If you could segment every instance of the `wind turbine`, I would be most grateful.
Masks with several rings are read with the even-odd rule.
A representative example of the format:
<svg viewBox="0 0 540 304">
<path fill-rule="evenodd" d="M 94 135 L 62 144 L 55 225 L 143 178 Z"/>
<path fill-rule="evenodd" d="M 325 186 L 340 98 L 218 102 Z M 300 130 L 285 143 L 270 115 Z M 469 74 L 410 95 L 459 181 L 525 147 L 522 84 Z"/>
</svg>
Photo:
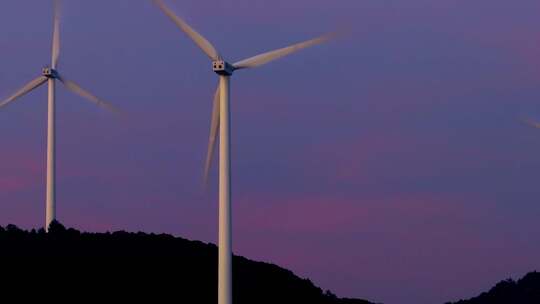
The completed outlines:
<svg viewBox="0 0 540 304">
<path fill-rule="evenodd" d="M 57 71 L 59 61 L 60 49 L 60 15 L 59 0 L 54 0 L 54 20 L 52 50 L 52 60 L 51 65 L 43 68 L 40 76 L 31 81 L 20 89 L 14 94 L 0 103 L 0 108 L 4 107 L 44 84 L 48 82 L 48 118 L 47 141 L 47 165 L 46 198 L 46 214 L 45 229 L 48 230 L 50 223 L 56 219 L 56 153 L 55 148 L 56 144 L 55 140 L 56 130 L 56 107 L 55 103 L 56 95 L 55 88 L 57 79 L 69 90 L 79 95 L 104 108 L 117 112 L 116 108 L 110 104 L 96 97 L 84 89 L 74 82 L 67 79 Z"/>
<path fill-rule="evenodd" d="M 231 223 L 231 179 L 230 166 L 231 162 L 230 151 L 230 78 L 236 70 L 258 67 L 275 60 L 303 49 L 325 42 L 334 37 L 334 33 L 326 35 L 287 47 L 268 52 L 231 64 L 224 60 L 212 44 L 173 12 L 162 0 L 153 0 L 156 5 L 186 34 L 190 37 L 193 41 L 212 61 L 213 71 L 219 75 L 219 85 L 214 96 L 209 142 L 204 172 L 204 180 L 208 182 L 208 175 L 211 165 L 215 143 L 218 131 L 220 140 L 219 149 L 219 232 L 218 285 L 218 304 L 232 304 L 232 246 Z"/>
</svg>

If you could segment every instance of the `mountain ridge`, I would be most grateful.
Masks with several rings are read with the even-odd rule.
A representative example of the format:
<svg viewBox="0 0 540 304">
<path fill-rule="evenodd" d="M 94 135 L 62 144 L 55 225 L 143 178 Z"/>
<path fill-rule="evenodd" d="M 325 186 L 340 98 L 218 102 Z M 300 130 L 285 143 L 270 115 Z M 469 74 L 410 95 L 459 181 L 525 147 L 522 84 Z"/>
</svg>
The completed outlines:
<svg viewBox="0 0 540 304">
<path fill-rule="evenodd" d="M 533 271 L 528 273 L 520 279 L 516 280 L 510 279 L 503 280 L 498 283 L 488 291 L 484 292 L 477 296 L 467 300 L 460 300 L 456 302 L 448 302 L 444 304 L 540 304 L 540 272 Z"/>
<path fill-rule="evenodd" d="M 165 234 L 120 231 L 100 233 L 81 232 L 72 228 L 67 228 L 55 221 L 47 234 L 44 229 L 25 231 L 14 225 L 0 226 L 0 256 L 3 261 L 13 261 L 2 266 L 2 277 L 21 277 L 3 284 L 2 291 L 9 291 L 11 287 L 19 287 L 20 279 L 27 280 L 20 272 L 26 275 L 40 273 L 43 260 L 48 261 L 47 266 L 53 265 L 54 271 L 50 271 L 51 280 L 44 283 L 53 286 L 69 286 L 69 292 L 94 297 L 99 303 L 104 297 L 138 301 L 145 298 L 151 303 L 169 303 L 171 298 L 180 298 L 179 303 L 215 304 L 217 300 L 217 245 L 190 240 Z M 255 261 L 235 255 L 233 259 L 233 295 L 235 304 L 254 303 L 363 304 L 375 304 L 369 301 L 360 299 L 339 298 L 328 290 L 324 291 L 306 278 L 299 277 L 289 270 L 268 262 Z M 540 304 L 540 273 L 534 270 L 517 280 L 509 279 L 501 281 L 489 290 L 475 297 L 444 304 Z M 40 280 L 26 287 L 42 288 Z M 68 296 L 60 293 L 56 297 L 73 301 Z"/>
<path fill-rule="evenodd" d="M 58 222 L 53 222 L 47 234 L 44 229 L 25 231 L 12 224 L 0 229 L 0 256 L 5 260 L 29 260 L 44 259 L 52 262 L 56 267 L 54 274 L 55 285 L 70 286 L 70 290 L 79 294 L 90 294 L 98 298 L 116 296 L 123 299 L 127 297 L 137 300 L 148 297 L 157 303 L 168 303 L 170 298 L 181 297 L 181 303 L 217 303 L 217 246 L 164 234 L 122 231 L 99 233 L 81 232 L 72 228 L 66 228 Z M 316 286 L 308 279 L 299 277 L 289 270 L 270 263 L 250 260 L 244 257 L 234 255 L 233 260 L 233 293 L 234 303 L 302 303 L 325 304 L 375 304 L 369 301 L 358 299 L 339 298 L 331 292 Z M 93 277 L 100 277 L 97 282 Z"/>
</svg>

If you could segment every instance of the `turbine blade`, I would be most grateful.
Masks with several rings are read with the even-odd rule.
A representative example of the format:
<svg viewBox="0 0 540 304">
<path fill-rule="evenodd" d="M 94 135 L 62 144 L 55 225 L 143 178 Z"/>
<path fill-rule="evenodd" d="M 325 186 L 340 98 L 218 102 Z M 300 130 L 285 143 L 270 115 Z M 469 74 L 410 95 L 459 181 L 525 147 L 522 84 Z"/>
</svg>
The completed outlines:
<svg viewBox="0 0 540 304">
<path fill-rule="evenodd" d="M 165 4 L 162 0 L 153 0 L 156 5 L 186 34 L 195 42 L 195 44 L 213 60 L 218 60 L 220 57 L 216 49 L 210 42 L 191 27 L 183 20 L 179 17 L 169 8 Z"/>
<path fill-rule="evenodd" d="M 54 18 L 52 52 L 52 69 L 56 69 L 58 65 L 60 53 L 60 1 L 58 0 L 54 0 L 53 4 L 54 6 Z"/>
<path fill-rule="evenodd" d="M 100 99 L 84 89 L 77 84 L 72 81 L 66 79 L 62 76 L 58 76 L 58 78 L 69 90 L 82 97 L 109 111 L 113 112 L 117 114 L 121 114 L 121 111 L 111 104 Z"/>
<path fill-rule="evenodd" d="M 540 123 L 539 123 L 535 121 L 533 121 L 529 119 L 521 119 L 522 122 L 527 125 L 534 128 L 540 129 Z"/>
<path fill-rule="evenodd" d="M 47 77 L 43 76 L 40 76 L 27 84 L 10 97 L 0 103 L 0 108 L 4 107 L 5 106 L 14 101 L 20 97 L 30 92 L 41 85 L 47 81 Z"/>
<path fill-rule="evenodd" d="M 314 39 L 295 44 L 291 46 L 268 52 L 246 59 L 233 64 L 235 69 L 254 68 L 268 63 L 275 60 L 291 54 L 303 49 L 319 44 L 323 43 L 333 38 L 338 34 L 334 33 L 330 33 Z"/>
<path fill-rule="evenodd" d="M 215 144 L 219 128 L 220 114 L 220 87 L 218 86 L 214 96 L 211 123 L 207 156 L 205 164 L 204 176 L 204 180 L 205 184 L 208 184 L 209 170 L 210 172 L 214 152 L 215 148 Z"/>
</svg>

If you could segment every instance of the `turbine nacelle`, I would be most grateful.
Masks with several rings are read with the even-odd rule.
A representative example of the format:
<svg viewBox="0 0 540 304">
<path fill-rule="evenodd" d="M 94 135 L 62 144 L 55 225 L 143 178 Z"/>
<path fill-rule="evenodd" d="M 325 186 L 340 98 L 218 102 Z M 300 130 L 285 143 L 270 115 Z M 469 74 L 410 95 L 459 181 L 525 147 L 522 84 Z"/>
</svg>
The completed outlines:
<svg viewBox="0 0 540 304">
<path fill-rule="evenodd" d="M 223 60 L 216 60 L 214 61 L 213 62 L 213 70 L 216 74 L 220 75 L 231 76 L 235 70 L 234 66 Z"/>
<path fill-rule="evenodd" d="M 58 72 L 52 68 L 48 66 L 47 66 L 42 69 L 42 75 L 48 78 L 53 79 L 57 79 L 58 77 Z"/>
</svg>

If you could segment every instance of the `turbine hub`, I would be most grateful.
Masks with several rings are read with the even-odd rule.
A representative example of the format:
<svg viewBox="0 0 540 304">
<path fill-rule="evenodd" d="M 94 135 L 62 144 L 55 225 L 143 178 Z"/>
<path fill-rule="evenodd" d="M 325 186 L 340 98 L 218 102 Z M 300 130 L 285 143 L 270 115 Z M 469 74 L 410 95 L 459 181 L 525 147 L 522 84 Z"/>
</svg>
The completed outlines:
<svg viewBox="0 0 540 304">
<path fill-rule="evenodd" d="M 233 66 L 227 62 L 223 60 L 217 60 L 213 61 L 213 71 L 218 74 L 220 75 L 231 76 L 235 70 Z"/>
<path fill-rule="evenodd" d="M 42 69 L 42 75 L 48 78 L 55 79 L 59 78 L 58 77 L 58 74 L 56 70 L 51 68 L 47 66 Z"/>
</svg>

